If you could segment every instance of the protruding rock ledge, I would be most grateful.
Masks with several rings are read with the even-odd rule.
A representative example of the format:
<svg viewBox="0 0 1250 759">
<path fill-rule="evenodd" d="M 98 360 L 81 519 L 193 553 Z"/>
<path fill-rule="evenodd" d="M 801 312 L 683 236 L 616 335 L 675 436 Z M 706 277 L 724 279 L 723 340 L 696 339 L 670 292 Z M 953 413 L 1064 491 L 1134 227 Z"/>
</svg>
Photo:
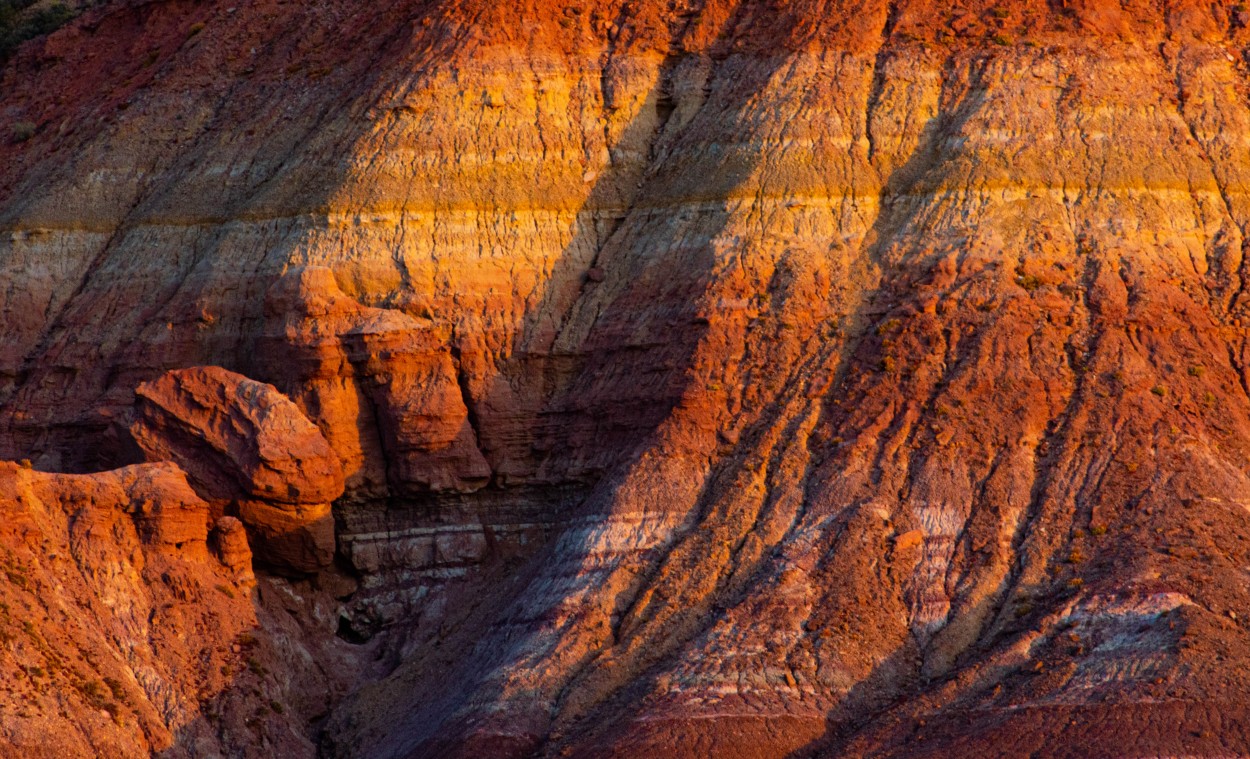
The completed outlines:
<svg viewBox="0 0 1250 759">
<path fill-rule="evenodd" d="M 220 511 L 237 514 L 251 535 L 256 557 L 277 570 L 299 573 L 315 572 L 332 561 L 335 544 L 330 502 L 342 494 L 344 483 L 340 462 L 316 426 L 288 399 L 271 386 L 216 367 L 199 367 L 168 372 L 157 380 L 140 386 L 132 435 L 150 461 L 174 461 L 185 469 L 197 491 Z M 235 555 L 237 539 L 222 545 L 223 554 Z"/>
<path fill-rule="evenodd" d="M 266 326 L 258 341 L 257 371 L 289 392 L 292 399 L 317 421 L 344 466 L 351 497 L 418 496 L 433 492 L 474 492 L 490 481 L 491 469 L 481 452 L 446 333 L 427 319 L 396 309 L 366 307 L 343 292 L 329 267 L 306 266 L 289 270 L 268 291 L 265 304 Z"/>
</svg>

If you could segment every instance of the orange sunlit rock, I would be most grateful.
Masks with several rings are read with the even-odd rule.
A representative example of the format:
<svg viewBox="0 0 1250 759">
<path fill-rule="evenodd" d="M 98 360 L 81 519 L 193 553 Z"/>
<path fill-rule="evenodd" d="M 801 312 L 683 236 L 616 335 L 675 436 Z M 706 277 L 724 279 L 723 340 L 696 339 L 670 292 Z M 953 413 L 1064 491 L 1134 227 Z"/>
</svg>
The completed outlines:
<svg viewBox="0 0 1250 759">
<path fill-rule="evenodd" d="M 0 700 L 0 756 L 28 756 L 44 734 L 54 757 L 150 753 L 356 758 L 492 757 L 1219 756 L 1250 753 L 1250 296 L 1250 67 L 1250 11 L 1234 0 L 522 0 L 100 1 L 50 34 L 32 36 L 0 68 L 0 458 L 12 459 L 2 546 L 39 580 L 36 593 L 0 576 Z M 55 681 L 30 674 L 44 659 L 25 622 L 45 640 L 63 626 L 92 658 Z M 77 688 L 91 665 L 130 689 L 115 718 Z M 60 543 L 99 553 L 71 572 Z M 139 498 L 118 483 L 149 478 Z"/>
</svg>

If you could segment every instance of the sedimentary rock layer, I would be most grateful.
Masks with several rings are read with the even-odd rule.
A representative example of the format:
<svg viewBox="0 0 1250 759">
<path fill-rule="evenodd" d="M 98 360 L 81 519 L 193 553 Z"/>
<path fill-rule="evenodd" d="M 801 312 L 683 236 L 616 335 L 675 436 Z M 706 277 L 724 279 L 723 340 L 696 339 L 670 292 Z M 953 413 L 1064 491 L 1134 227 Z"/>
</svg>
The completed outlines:
<svg viewBox="0 0 1250 759">
<path fill-rule="evenodd" d="M 337 505 L 340 555 L 362 581 L 342 615 L 345 636 L 391 635 L 405 661 L 335 709 L 319 739 L 326 756 L 757 756 L 1003 752 L 1182 755 L 1246 750 L 1247 564 L 1250 439 L 1244 252 L 1247 216 L 1247 11 L 1232 3 L 734 1 L 515 3 L 394 1 L 368 4 L 107 3 L 56 35 L 25 47 L 4 72 L 3 114 L 39 125 L 33 138 L 1 147 L 0 453 L 48 468 L 93 469 L 113 462 L 137 385 L 174 368 L 215 364 L 276 385 L 319 427 L 342 464 L 348 493 Z"/>
</svg>

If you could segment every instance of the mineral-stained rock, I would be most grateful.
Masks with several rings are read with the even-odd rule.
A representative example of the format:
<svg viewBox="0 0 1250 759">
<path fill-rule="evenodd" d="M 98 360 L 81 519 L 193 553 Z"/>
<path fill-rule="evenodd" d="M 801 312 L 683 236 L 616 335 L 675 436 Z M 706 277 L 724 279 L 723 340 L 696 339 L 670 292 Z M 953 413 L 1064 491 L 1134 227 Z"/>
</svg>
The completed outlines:
<svg viewBox="0 0 1250 759">
<path fill-rule="evenodd" d="M 320 426 L 346 468 L 348 485 L 355 497 L 391 493 L 409 495 L 432 491 L 474 491 L 486 483 L 491 472 L 477 445 L 446 331 L 427 319 L 410 315 L 401 310 L 364 307 L 341 291 L 330 268 L 313 266 L 291 269 L 272 286 L 265 297 L 266 328 L 258 342 L 257 370 L 284 389 Z"/>
<path fill-rule="evenodd" d="M 136 419 L 131 426 L 131 434 L 150 461 L 171 460 L 184 467 L 198 490 L 207 498 L 230 505 L 251 532 L 255 554 L 273 566 L 297 572 L 313 571 L 330 563 L 334 550 L 334 527 L 329 502 L 341 495 L 344 486 L 340 461 L 319 431 L 289 399 L 270 386 L 214 366 L 174 371 L 137 388 Z"/>
<path fill-rule="evenodd" d="M 320 607 L 319 625 L 392 650 L 404 663 L 333 710 L 319 734 L 324 757 L 936 755 L 1201 755 L 1250 753 L 1249 503 L 1250 499 L 1249 27 L 1234 0 L 956 0 L 518 0 L 322 0 L 317 3 L 104 1 L 53 36 L 24 46 L 0 75 L 0 115 L 37 124 L 32 138 L 0 142 L 0 454 L 86 471 L 101 463 L 139 385 L 177 367 L 213 364 L 273 382 L 319 427 L 346 468 L 339 543 L 362 577 L 353 599 Z M 239 513 L 303 504 L 253 494 L 247 478 L 226 478 Z"/>
</svg>

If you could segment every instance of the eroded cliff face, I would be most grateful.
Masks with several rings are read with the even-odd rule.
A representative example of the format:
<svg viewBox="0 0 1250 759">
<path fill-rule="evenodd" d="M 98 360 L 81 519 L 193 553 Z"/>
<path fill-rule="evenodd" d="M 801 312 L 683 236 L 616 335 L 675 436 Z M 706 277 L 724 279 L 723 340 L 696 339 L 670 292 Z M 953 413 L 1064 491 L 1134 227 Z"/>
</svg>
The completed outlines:
<svg viewBox="0 0 1250 759">
<path fill-rule="evenodd" d="M 270 568 L 297 574 L 314 573 L 331 564 L 335 550 L 334 527 L 331 502 L 343 494 L 344 483 L 339 459 L 318 428 L 295 405 L 273 387 L 215 367 L 175 370 L 137 388 L 136 419 L 128 431 L 149 461 L 174 461 L 187 471 L 197 491 L 214 505 L 214 514 L 237 517 L 245 524 L 258 558 Z"/>
<path fill-rule="evenodd" d="M 86 475 L 49 474 L 31 470 L 28 464 L 0 463 L 0 641 L 5 655 L 0 670 L 0 757 L 191 757 L 277 753 L 286 756 L 312 755 L 315 748 L 306 726 L 371 671 L 367 647 L 349 645 L 335 636 L 340 589 L 330 578 L 310 583 L 254 575 L 246 528 L 236 517 L 214 515 L 214 505 L 200 497 L 177 465 L 165 461 Z"/>
<path fill-rule="evenodd" d="M 307 732 L 327 756 L 752 756 L 898 754 L 1196 755 L 1248 751 L 1246 658 L 1250 410 L 1246 348 L 1247 11 L 1234 3 L 720 1 L 521 3 L 398 1 L 367 4 L 112 2 L 20 52 L 4 71 L 0 114 L 39 125 L 32 140 L 0 146 L 0 320 L 0 456 L 31 458 L 40 470 L 98 470 L 126 463 L 137 385 L 183 367 L 215 365 L 275 386 L 315 424 L 340 462 L 346 490 L 334 503 L 338 563 L 303 600 L 323 604 L 345 638 L 378 647 L 377 675 Z M 327 643 L 313 659 L 330 668 L 350 655 Z"/>
<path fill-rule="evenodd" d="M 261 680 L 255 631 L 264 615 L 253 606 L 254 579 L 247 543 L 236 521 L 226 517 L 210 527 L 210 507 L 189 487 L 185 475 L 172 464 L 141 465 L 94 475 L 52 475 L 32 471 L 14 463 L 0 465 L 0 498 L 4 519 L 0 538 L 5 582 L 0 586 L 0 613 L 5 659 L 0 675 L 4 719 L 0 731 L 0 756 L 194 756 L 263 740 L 298 752 L 310 746 L 275 715 L 232 714 L 213 725 L 203 715 L 224 709 L 218 699 L 229 688 L 276 692 Z"/>
</svg>

